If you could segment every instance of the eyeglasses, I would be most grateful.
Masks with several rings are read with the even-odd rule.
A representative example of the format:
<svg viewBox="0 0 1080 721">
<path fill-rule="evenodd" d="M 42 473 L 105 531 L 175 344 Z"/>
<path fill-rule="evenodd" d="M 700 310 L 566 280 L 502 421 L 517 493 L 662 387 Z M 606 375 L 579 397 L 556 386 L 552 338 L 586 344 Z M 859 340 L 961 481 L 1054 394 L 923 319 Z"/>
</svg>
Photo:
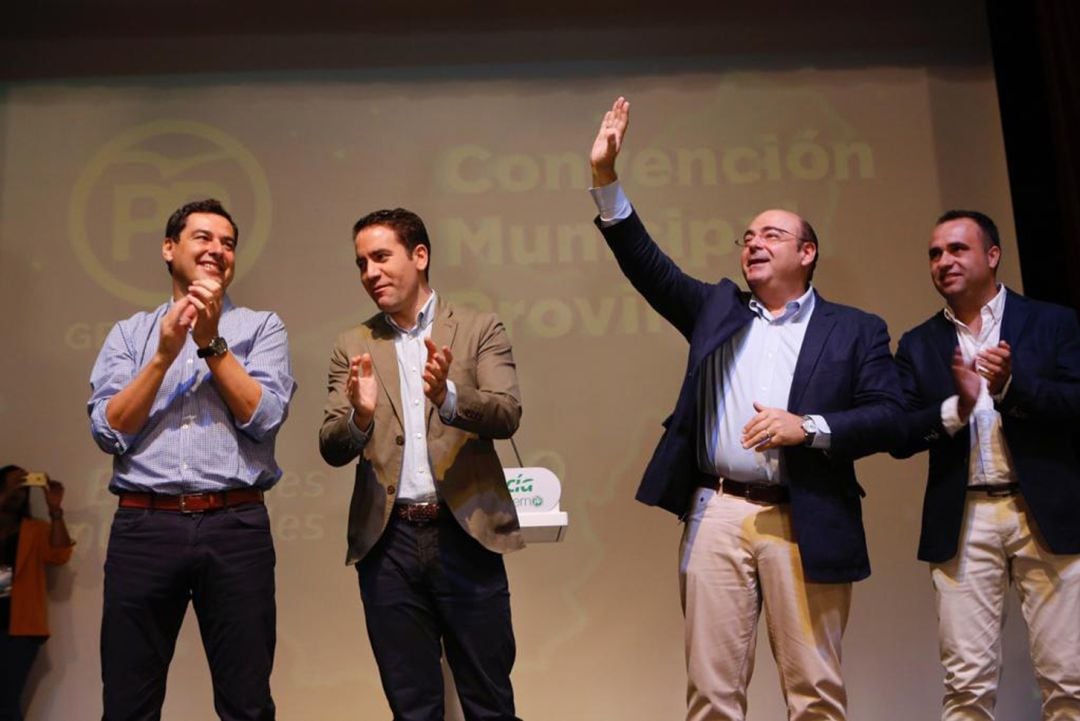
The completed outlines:
<svg viewBox="0 0 1080 721">
<path fill-rule="evenodd" d="M 774 245 L 786 240 L 790 237 L 800 242 L 814 242 L 808 238 L 801 237 L 792 232 L 782 228 L 768 226 L 756 233 L 747 229 L 743 237 L 734 239 L 734 244 L 741 248 L 748 246 L 754 238 L 759 237 L 768 245 Z"/>
</svg>

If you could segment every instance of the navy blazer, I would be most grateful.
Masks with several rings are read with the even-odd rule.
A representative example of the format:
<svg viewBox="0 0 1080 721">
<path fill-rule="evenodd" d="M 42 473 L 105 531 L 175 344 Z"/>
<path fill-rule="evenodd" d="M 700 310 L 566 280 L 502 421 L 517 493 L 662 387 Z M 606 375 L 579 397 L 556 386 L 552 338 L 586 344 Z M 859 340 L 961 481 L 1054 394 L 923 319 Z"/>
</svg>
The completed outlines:
<svg viewBox="0 0 1080 721">
<path fill-rule="evenodd" d="M 1009 290 L 1005 303 L 1000 335 L 1012 348 L 1012 380 L 1003 400 L 996 405 L 1002 416 L 1003 433 L 1014 463 L 1021 492 L 1050 551 L 1060 554 L 1080 554 L 1080 459 L 1077 452 L 1077 424 L 1080 420 L 1080 327 L 1074 310 L 1025 298 Z M 943 401 L 956 393 L 951 371 L 951 360 L 958 343 L 956 329 L 941 311 L 903 336 L 898 344 L 897 359 L 906 404 L 905 443 L 892 454 L 903 458 L 928 449 L 930 454 L 927 485 L 924 498 L 918 559 L 942 563 L 956 555 L 962 523 L 969 472 L 970 430 L 966 427 L 950 438 L 942 425 L 940 408 Z"/>
<path fill-rule="evenodd" d="M 819 582 L 849 582 L 868 577 L 870 568 L 861 516 L 862 489 L 856 479 L 853 461 L 862 456 L 892 448 L 900 439 L 901 396 L 885 323 L 876 316 L 817 297 L 797 361 L 787 410 L 798 415 L 815 414 L 823 416 L 831 429 L 831 448 L 827 451 L 798 446 L 780 450 L 790 485 L 792 523 L 807 580 Z M 659 506 L 682 517 L 688 511 L 694 491 L 706 478 L 697 463 L 699 374 L 704 360 L 753 318 L 748 294 L 727 278 L 716 284 L 702 282 L 684 273 L 651 239 L 636 213 L 620 223 L 600 228 L 624 274 L 655 310 L 675 326 L 690 343 L 686 373 L 676 404 L 635 496 L 642 503 Z"/>
</svg>

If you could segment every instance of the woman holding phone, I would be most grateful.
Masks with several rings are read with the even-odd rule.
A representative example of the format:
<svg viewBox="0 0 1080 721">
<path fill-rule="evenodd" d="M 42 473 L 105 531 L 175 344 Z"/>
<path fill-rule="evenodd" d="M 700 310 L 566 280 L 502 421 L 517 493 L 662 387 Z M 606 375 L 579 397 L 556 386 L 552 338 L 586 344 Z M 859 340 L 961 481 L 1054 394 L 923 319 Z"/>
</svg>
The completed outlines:
<svg viewBox="0 0 1080 721">
<path fill-rule="evenodd" d="M 0 721 L 23 719 L 20 700 L 30 669 L 40 647 L 49 635 L 46 606 L 45 565 L 59 565 L 69 561 L 73 545 L 63 518 L 62 502 L 64 493 L 63 485 L 42 474 L 29 474 L 18 466 L 9 465 L 0 468 Z M 50 521 L 39 520 L 30 515 L 30 488 L 35 485 L 42 487 Z"/>
</svg>

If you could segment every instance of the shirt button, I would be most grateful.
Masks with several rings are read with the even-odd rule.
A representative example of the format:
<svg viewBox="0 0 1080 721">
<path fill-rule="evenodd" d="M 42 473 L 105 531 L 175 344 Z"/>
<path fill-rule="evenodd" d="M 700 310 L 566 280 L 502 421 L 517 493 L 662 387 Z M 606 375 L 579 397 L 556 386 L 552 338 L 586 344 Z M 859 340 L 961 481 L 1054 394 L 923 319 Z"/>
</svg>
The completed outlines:
<svg viewBox="0 0 1080 721">
<path fill-rule="evenodd" d="M 418 399 L 414 399 L 414 406 L 419 405 L 419 401 L 420 402 Z"/>
<path fill-rule="evenodd" d="M 193 360 L 195 359 L 189 358 L 186 361 L 188 365 L 193 364 Z"/>
<path fill-rule="evenodd" d="M 416 433 L 415 436 L 416 439 L 420 439 L 422 437 L 421 434 L 422 433 Z"/>
<path fill-rule="evenodd" d="M 403 436 L 399 435 L 395 437 L 395 443 L 400 446 L 404 445 L 405 440 Z"/>
<path fill-rule="evenodd" d="M 396 487 L 393 485 L 388 485 L 386 491 L 388 495 L 393 495 L 396 491 Z"/>
<path fill-rule="evenodd" d="M 186 462 L 181 464 L 182 471 L 183 470 L 187 470 L 189 466 L 188 466 L 188 465 Z"/>
<path fill-rule="evenodd" d="M 183 423 L 181 427 L 181 429 L 186 430 L 188 429 L 189 425 L 188 423 Z"/>
</svg>

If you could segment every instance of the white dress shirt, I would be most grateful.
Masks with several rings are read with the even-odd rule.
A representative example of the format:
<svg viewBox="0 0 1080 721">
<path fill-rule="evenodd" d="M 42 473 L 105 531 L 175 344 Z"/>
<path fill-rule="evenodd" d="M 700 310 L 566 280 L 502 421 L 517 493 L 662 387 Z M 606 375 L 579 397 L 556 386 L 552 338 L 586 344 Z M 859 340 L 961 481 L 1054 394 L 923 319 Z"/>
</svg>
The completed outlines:
<svg viewBox="0 0 1080 721">
<path fill-rule="evenodd" d="M 970 440 L 969 485 L 1004 484 L 1016 482 L 1015 468 L 1004 437 L 1000 413 L 994 407 L 995 398 L 990 394 L 987 380 L 980 375 L 980 390 L 972 413 L 966 424 L 961 420 L 958 409 L 958 396 L 954 395 L 942 402 L 941 410 L 943 427 L 952 437 L 966 425 L 971 425 Z M 999 344 L 1002 318 L 1007 294 L 1004 286 L 999 286 L 999 292 L 980 310 L 981 328 L 977 334 L 957 318 L 950 308 L 944 308 L 945 317 L 955 326 L 959 344 L 965 363 L 970 364 L 981 351 L 995 347 Z M 1008 382 L 999 398 L 1008 391 Z"/>
</svg>

